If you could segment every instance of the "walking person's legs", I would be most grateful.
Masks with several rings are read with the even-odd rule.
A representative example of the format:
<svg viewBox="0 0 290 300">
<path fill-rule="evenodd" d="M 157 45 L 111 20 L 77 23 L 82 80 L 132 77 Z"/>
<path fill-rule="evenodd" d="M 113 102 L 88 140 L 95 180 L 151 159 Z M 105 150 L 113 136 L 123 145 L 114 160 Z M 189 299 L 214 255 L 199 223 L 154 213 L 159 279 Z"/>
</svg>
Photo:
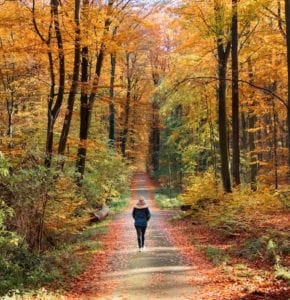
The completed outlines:
<svg viewBox="0 0 290 300">
<path fill-rule="evenodd" d="M 140 250 L 142 246 L 142 230 L 140 226 L 136 226 L 135 224 L 136 232 L 137 232 L 137 236 L 138 246 Z"/>
<path fill-rule="evenodd" d="M 142 226 L 141 230 L 142 238 L 141 247 L 144 248 L 145 238 L 146 229 L 147 227 L 146 226 Z"/>
</svg>

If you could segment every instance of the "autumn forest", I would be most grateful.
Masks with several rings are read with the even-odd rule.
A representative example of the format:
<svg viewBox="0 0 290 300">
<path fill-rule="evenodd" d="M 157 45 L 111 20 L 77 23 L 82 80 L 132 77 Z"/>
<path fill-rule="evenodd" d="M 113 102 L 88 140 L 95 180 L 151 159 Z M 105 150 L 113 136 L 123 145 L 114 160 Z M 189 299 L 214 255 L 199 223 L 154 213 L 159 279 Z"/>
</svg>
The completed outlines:
<svg viewBox="0 0 290 300">
<path fill-rule="evenodd" d="M 288 299 L 290 294 L 290 69 L 290 0 L 95 0 L 1 0 L 0 5 L 0 295 L 4 299 L 93 299 L 143 299 L 144 294 L 149 299 Z M 144 197 L 152 213 L 146 236 L 146 253 L 135 253 L 136 236 L 131 210 L 139 197 Z"/>
</svg>

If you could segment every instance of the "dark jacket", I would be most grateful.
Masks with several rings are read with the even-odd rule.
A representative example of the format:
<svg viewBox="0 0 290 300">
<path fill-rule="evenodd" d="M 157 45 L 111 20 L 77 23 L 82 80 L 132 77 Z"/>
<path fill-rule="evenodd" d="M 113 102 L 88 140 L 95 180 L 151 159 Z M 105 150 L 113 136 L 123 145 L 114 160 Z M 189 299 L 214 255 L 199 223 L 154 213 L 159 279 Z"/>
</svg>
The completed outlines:
<svg viewBox="0 0 290 300">
<path fill-rule="evenodd" d="M 134 207 L 132 214 L 133 217 L 135 221 L 135 226 L 147 226 L 147 222 L 148 222 L 151 216 L 150 212 L 148 207 L 141 207 L 143 208 Z"/>
</svg>

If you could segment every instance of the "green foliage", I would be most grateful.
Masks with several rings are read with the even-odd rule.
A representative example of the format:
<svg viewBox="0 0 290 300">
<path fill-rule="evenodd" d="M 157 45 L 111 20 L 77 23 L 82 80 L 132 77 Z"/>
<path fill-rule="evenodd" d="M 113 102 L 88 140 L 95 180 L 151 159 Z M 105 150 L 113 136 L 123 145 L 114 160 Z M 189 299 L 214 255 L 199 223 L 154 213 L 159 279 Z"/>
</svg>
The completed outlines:
<svg viewBox="0 0 290 300">
<path fill-rule="evenodd" d="M 285 208 L 290 209 L 290 191 L 286 190 L 278 191 L 276 194 L 278 198 L 281 202 Z"/>
<path fill-rule="evenodd" d="M 6 176 L 3 180 L 0 192 L 5 201 L 14 211 L 14 215 L 9 224 L 15 228 L 19 235 L 27 237 L 25 238 L 31 248 L 41 250 L 51 245 L 55 246 L 59 242 L 63 239 L 69 238 L 69 236 L 85 226 L 88 219 L 84 213 L 84 209 L 86 202 L 78 195 L 75 179 L 52 168 L 48 169 L 40 165 L 36 165 L 18 169 L 10 176 Z"/>
<path fill-rule="evenodd" d="M 189 204 L 196 207 L 196 209 L 203 208 L 201 209 L 206 209 L 207 205 L 211 205 L 213 201 L 215 202 L 219 200 L 223 196 L 222 191 L 213 173 L 211 172 L 206 172 L 199 176 L 191 176 L 187 178 L 187 188 L 185 192 L 182 196 L 183 203 Z"/>
<path fill-rule="evenodd" d="M 228 256 L 223 249 L 218 248 L 213 246 L 207 246 L 204 251 L 207 258 L 215 265 L 220 265 L 227 262 L 229 258 Z"/>
<path fill-rule="evenodd" d="M 281 261 L 281 257 L 287 255 L 285 251 L 285 244 L 285 240 L 276 238 L 268 234 L 269 235 L 263 235 L 259 237 L 251 237 L 247 239 L 238 247 L 235 247 L 231 250 L 233 254 L 253 261 L 259 259 L 265 261 L 267 261 L 273 265 L 280 265 Z M 290 250 L 287 247 L 286 249 Z"/>
<path fill-rule="evenodd" d="M 168 208 L 166 209 L 179 208 L 181 204 L 181 203 L 177 196 L 177 194 L 174 190 L 170 192 L 169 190 L 165 191 L 164 189 L 160 189 L 156 191 L 154 197 L 157 205 L 161 208 Z"/>
<path fill-rule="evenodd" d="M 31 286 L 35 287 L 40 286 L 40 284 L 48 283 L 52 281 L 59 280 L 61 276 L 59 271 L 53 268 L 52 269 L 48 268 L 47 263 L 44 258 L 29 249 L 26 243 L 22 242 L 21 244 L 17 245 L 5 245 L 5 247 L 1 247 L 0 270 L 0 295 L 4 295 L 7 293 L 17 289 L 20 290 L 24 290 L 26 286 Z"/>
<path fill-rule="evenodd" d="M 254 192 L 247 186 L 243 187 L 239 190 L 235 190 L 230 194 L 224 194 L 221 186 L 217 184 L 214 174 L 210 172 L 206 172 L 201 176 L 193 176 L 188 179 L 188 187 L 184 194 L 181 197 L 184 203 L 192 206 L 192 211 L 195 217 L 208 224 L 225 237 L 232 237 L 244 234 L 250 234 L 257 229 L 253 225 L 258 218 L 260 216 L 277 212 L 283 207 L 277 199 L 276 195 L 267 189 Z"/>
<path fill-rule="evenodd" d="M 85 177 L 84 177 L 82 190 L 85 197 L 93 207 L 101 207 L 105 204 L 109 204 L 117 199 L 119 199 L 121 194 L 128 192 L 128 184 L 133 171 L 132 167 L 128 166 L 124 161 L 122 157 L 111 151 L 100 151 L 93 161 L 87 164 L 87 169 Z"/>
<path fill-rule="evenodd" d="M 2 152 L 0 150 L 0 177 L 7 176 L 9 175 L 8 164 Z"/>
<path fill-rule="evenodd" d="M 36 289 L 32 291 L 28 291 L 18 290 L 13 291 L 7 295 L 6 294 L 3 298 L 3 300 L 29 300 L 33 299 L 42 300 L 58 300 L 63 299 L 63 295 L 59 294 L 56 292 L 53 293 L 49 291 L 44 288 L 39 288 L 41 289 Z"/>
<path fill-rule="evenodd" d="M 161 103 L 161 113 L 164 119 L 163 123 L 166 129 L 161 132 L 160 167 L 158 176 L 162 184 L 166 186 L 170 185 L 174 188 L 180 188 L 188 174 L 205 171 L 209 167 L 215 165 L 217 157 L 214 149 L 217 142 L 217 127 L 214 121 L 216 115 L 212 110 L 212 105 L 211 100 L 204 94 L 204 90 L 202 90 L 189 84 L 180 85 L 177 89 L 172 89 L 172 86 L 187 75 L 185 71 L 187 67 L 186 63 L 192 63 L 193 58 L 191 54 L 183 58 L 185 64 L 181 69 L 178 62 L 177 68 L 180 72 L 180 75 L 175 73 L 173 79 L 169 75 L 162 83 L 158 90 L 161 99 L 165 97 L 167 100 Z"/>
<path fill-rule="evenodd" d="M 288 281 L 290 281 L 290 269 L 288 268 L 286 268 L 280 265 L 276 265 L 275 268 L 275 276 L 276 278 Z"/>
<path fill-rule="evenodd" d="M 251 238 L 245 241 L 244 244 L 234 251 L 236 255 L 250 260 L 254 260 L 258 258 L 263 258 L 267 247 L 267 242 L 264 236 L 260 238 Z"/>
<path fill-rule="evenodd" d="M 122 210 L 127 205 L 130 198 L 130 194 L 128 193 L 123 193 L 125 194 L 121 194 L 118 198 L 114 198 L 110 201 L 109 206 L 110 204 L 110 212 L 118 212 Z"/>
</svg>

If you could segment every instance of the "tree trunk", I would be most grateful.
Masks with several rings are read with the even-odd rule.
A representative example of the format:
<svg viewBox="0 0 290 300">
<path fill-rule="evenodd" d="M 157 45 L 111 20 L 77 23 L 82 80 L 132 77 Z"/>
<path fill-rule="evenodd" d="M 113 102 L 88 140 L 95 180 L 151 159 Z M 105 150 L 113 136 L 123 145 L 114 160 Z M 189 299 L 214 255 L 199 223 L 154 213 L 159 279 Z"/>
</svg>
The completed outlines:
<svg viewBox="0 0 290 300">
<path fill-rule="evenodd" d="M 223 5 L 219 0 L 215 0 L 214 4 L 216 23 L 217 30 L 216 35 L 218 62 L 218 111 L 219 133 L 220 154 L 221 160 L 221 174 L 223 186 L 225 192 L 231 192 L 231 181 L 229 165 L 228 135 L 227 130 L 227 123 L 226 100 L 226 86 L 227 88 L 226 79 L 227 65 L 231 47 L 231 42 L 224 42 L 224 35 L 223 28 L 221 25 L 223 22 Z"/>
<path fill-rule="evenodd" d="M 109 115 L 109 143 L 111 147 L 114 147 L 115 143 L 115 111 L 114 98 L 115 94 L 114 87 L 115 82 L 116 64 L 116 53 L 112 53 L 110 56 L 111 60 L 111 69 L 110 88 L 110 96 Z"/>
<path fill-rule="evenodd" d="M 69 94 L 68 96 L 67 105 L 66 115 L 65 116 L 61 134 L 59 143 L 58 154 L 64 155 L 68 137 L 72 118 L 75 99 L 77 91 L 79 78 L 80 60 L 81 49 L 80 46 L 80 6 L 81 0 L 75 0 L 75 14 L 74 18 L 75 22 L 75 38 L 74 57 L 74 61 L 72 81 Z"/>
<path fill-rule="evenodd" d="M 52 154 L 53 144 L 53 135 L 54 125 L 52 113 L 52 108 L 54 99 L 55 87 L 55 81 L 54 66 L 52 54 L 51 50 L 49 49 L 47 54 L 48 54 L 49 65 L 50 73 L 50 91 L 48 99 L 47 116 L 47 129 L 46 146 L 45 165 L 48 169 L 51 165 Z"/>
<path fill-rule="evenodd" d="M 53 150 L 54 125 L 59 114 L 62 104 L 64 95 L 65 85 L 65 60 L 61 29 L 60 30 L 59 15 L 59 4 L 60 4 L 58 0 L 51 0 L 51 12 L 57 44 L 58 56 L 58 69 L 59 73 L 58 82 L 58 91 L 55 103 L 53 105 L 55 83 L 54 66 L 52 54 L 51 49 L 49 48 L 48 55 L 49 59 L 51 82 L 51 86 L 49 98 L 48 103 L 48 118 L 47 135 L 46 150 L 45 167 L 51 167 L 51 162 Z M 50 47 L 50 39 L 47 44 Z"/>
<path fill-rule="evenodd" d="M 219 69 L 218 73 L 219 78 L 218 97 L 218 108 L 219 130 L 219 142 L 220 146 L 221 166 L 221 172 L 223 185 L 225 192 L 231 192 L 231 184 L 229 164 L 229 158 L 227 132 L 227 124 L 226 101 L 226 73 L 227 59 L 224 57 L 219 57 Z"/>
<path fill-rule="evenodd" d="M 127 53 L 126 55 L 127 75 L 127 93 L 126 97 L 125 114 L 125 120 L 124 127 L 121 140 L 121 151 L 123 156 L 125 157 L 126 153 L 127 137 L 128 137 L 129 127 L 130 106 L 131 102 L 131 98 L 132 84 L 130 70 L 130 53 Z"/>
<path fill-rule="evenodd" d="M 237 7 L 238 5 L 237 0 L 232 0 L 232 8 L 233 12 L 232 23 L 232 152 L 232 163 L 233 183 L 235 187 L 241 184 L 240 177 L 240 150 L 239 117 L 239 79 L 238 56 L 238 14 Z"/>
<path fill-rule="evenodd" d="M 6 105 L 8 117 L 7 131 L 7 135 L 10 139 L 10 142 L 12 142 L 13 134 L 13 122 L 14 104 L 14 96 L 12 92 L 11 95 L 11 99 L 10 101 L 7 97 L 6 101 Z"/>
<path fill-rule="evenodd" d="M 153 101 L 153 106 L 152 104 L 153 112 L 153 119 L 151 132 L 152 158 L 153 171 L 156 172 L 159 170 L 159 162 L 160 142 L 160 128 L 159 111 L 159 107 L 158 103 L 154 100 Z"/>
<path fill-rule="evenodd" d="M 160 124 L 159 109 L 160 109 L 159 105 L 155 99 L 153 99 L 152 106 L 152 122 L 150 139 L 151 149 L 151 161 L 154 173 L 156 173 L 159 169 L 159 163 L 160 143 Z M 160 74 L 153 70 L 152 75 L 153 81 L 155 88 L 156 86 L 157 88 L 160 83 Z"/>
<path fill-rule="evenodd" d="M 82 88 L 81 97 L 80 120 L 79 142 L 76 163 L 76 171 L 80 173 L 82 177 L 84 175 L 86 159 L 87 151 L 87 142 L 88 138 L 92 112 L 99 84 L 99 81 L 101 73 L 106 50 L 105 43 L 105 37 L 101 44 L 99 52 L 97 57 L 96 66 L 92 87 L 90 93 L 88 93 L 88 55 L 89 51 L 88 47 L 84 47 L 82 51 Z M 114 0 L 109 0 L 108 6 L 107 17 L 105 21 L 104 28 L 104 36 L 106 37 L 107 33 L 108 33 L 111 22 L 110 16 L 112 7 L 114 3 Z"/>
<path fill-rule="evenodd" d="M 89 75 L 88 77 L 89 69 L 88 53 L 89 51 L 86 45 L 82 50 L 81 74 L 81 82 L 82 86 L 81 91 L 80 119 L 79 141 L 77 157 L 76 164 L 76 171 L 82 175 L 84 174 L 86 157 L 87 147 L 87 142 L 89 126 L 89 119 L 88 100 L 89 96 L 88 95 L 88 83 Z"/>
<path fill-rule="evenodd" d="M 288 102 L 287 113 L 287 134 L 288 154 L 288 175 L 290 180 L 290 0 L 285 0 L 285 8 L 286 28 L 286 33 L 287 53 L 287 60 L 288 80 L 288 99 L 287 104 Z"/>
<path fill-rule="evenodd" d="M 279 180 L 278 175 L 278 166 L 279 168 L 278 161 L 278 136 L 277 123 L 278 117 L 277 113 L 274 99 L 272 99 L 272 103 L 273 121 L 273 156 L 274 164 L 275 182 L 275 188 L 277 191 L 278 187 Z"/>
<path fill-rule="evenodd" d="M 256 153 L 255 140 L 255 134 L 254 129 L 256 125 L 256 118 L 255 113 L 253 107 L 249 112 L 249 127 L 250 131 L 249 132 L 249 138 L 250 162 L 250 179 L 251 189 L 254 191 L 258 190 L 257 189 L 257 183 L 258 163 L 258 158 Z M 248 70 L 250 82 L 253 82 L 254 78 L 252 63 L 251 59 L 249 57 L 248 64 Z M 252 97 L 253 99 L 254 95 L 252 92 L 251 99 Z M 256 105 L 253 101 L 252 106 Z"/>
</svg>

